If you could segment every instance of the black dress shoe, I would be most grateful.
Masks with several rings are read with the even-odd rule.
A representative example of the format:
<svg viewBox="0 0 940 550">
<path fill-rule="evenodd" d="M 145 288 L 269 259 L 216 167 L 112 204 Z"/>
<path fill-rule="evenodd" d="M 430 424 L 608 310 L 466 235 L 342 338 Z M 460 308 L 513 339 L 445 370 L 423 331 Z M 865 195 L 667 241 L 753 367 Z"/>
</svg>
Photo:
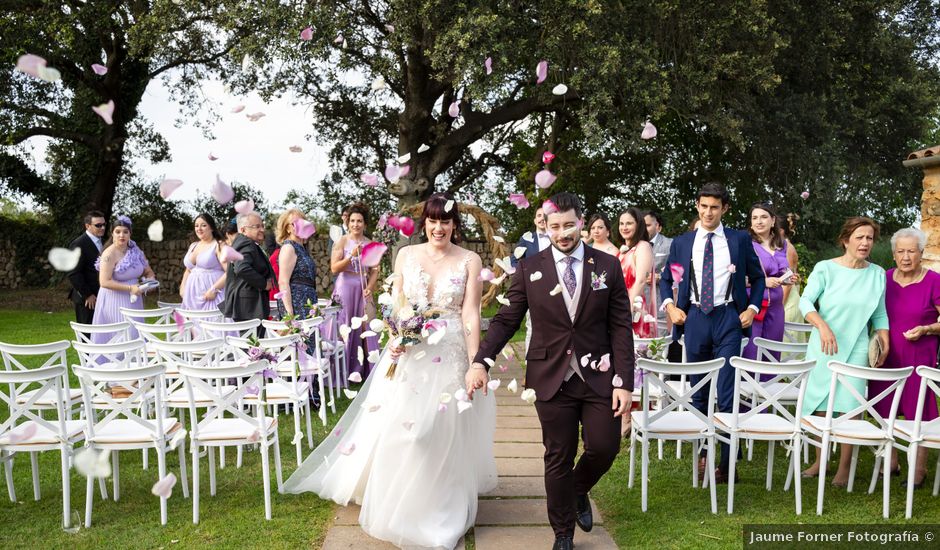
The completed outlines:
<svg viewBox="0 0 940 550">
<path fill-rule="evenodd" d="M 573 550 L 574 546 L 572 537 L 560 536 L 556 538 L 553 546 L 553 550 Z"/>
<path fill-rule="evenodd" d="M 576 523 L 584 532 L 590 532 L 593 527 L 593 518 L 592 511 L 589 499 L 587 495 L 578 495 L 576 503 Z"/>
</svg>

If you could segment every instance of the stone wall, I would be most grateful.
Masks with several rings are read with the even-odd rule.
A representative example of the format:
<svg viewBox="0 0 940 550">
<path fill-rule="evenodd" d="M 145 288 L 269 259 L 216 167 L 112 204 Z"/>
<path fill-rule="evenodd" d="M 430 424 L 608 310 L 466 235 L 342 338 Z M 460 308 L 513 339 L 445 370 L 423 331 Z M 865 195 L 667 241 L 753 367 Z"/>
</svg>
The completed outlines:
<svg viewBox="0 0 940 550">
<path fill-rule="evenodd" d="M 16 249 L 11 241 L 7 240 L 0 240 L 0 288 L 11 289 L 15 289 L 21 287 L 23 282 L 23 278 L 21 274 L 17 273 L 15 262 L 16 262 Z"/>
</svg>

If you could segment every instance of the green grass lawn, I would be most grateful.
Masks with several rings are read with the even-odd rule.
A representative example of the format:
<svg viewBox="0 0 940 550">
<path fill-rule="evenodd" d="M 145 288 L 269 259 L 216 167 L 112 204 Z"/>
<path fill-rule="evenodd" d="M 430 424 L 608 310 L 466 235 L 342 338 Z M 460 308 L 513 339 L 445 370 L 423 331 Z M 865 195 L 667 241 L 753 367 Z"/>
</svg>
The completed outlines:
<svg viewBox="0 0 940 550">
<path fill-rule="evenodd" d="M 272 463 L 272 521 L 265 521 L 259 452 L 246 452 L 242 469 L 234 468 L 234 449 L 229 448 L 226 469 L 217 471 L 217 496 L 211 497 L 208 491 L 208 461 L 204 456 L 201 463 L 201 520 L 198 526 L 192 525 L 192 502 L 182 497 L 179 483 L 168 502 L 168 525 L 160 526 L 159 499 L 149 492 L 158 478 L 155 454 L 150 452 L 150 469 L 142 470 L 141 451 L 122 451 L 121 456 L 121 499 L 102 501 L 96 492 L 91 528 L 70 535 L 61 529 L 62 500 L 59 452 L 45 452 L 40 455 L 41 500 L 33 501 L 28 454 L 16 455 L 14 466 L 14 481 L 19 502 L 11 504 L 4 489 L 0 494 L 0 543 L 5 548 L 54 547 L 58 548 L 127 547 L 141 548 L 200 547 L 320 547 L 334 515 L 334 505 L 311 494 L 277 495 Z M 74 338 L 68 323 L 73 318 L 73 312 L 0 311 L 0 341 L 15 343 L 37 343 Z M 281 415 L 279 425 L 282 464 L 285 480 L 296 468 L 296 454 L 290 443 L 293 436 L 293 416 Z M 71 477 L 72 508 L 84 519 L 85 478 L 73 469 Z M 323 427 L 314 417 L 314 444 L 320 442 L 338 417 L 329 415 L 329 427 Z M 168 455 L 168 469 L 178 475 L 178 454 Z M 345 398 L 337 398 L 340 415 L 348 402 Z M 78 359 L 70 349 L 70 363 Z M 2 408 L 0 418 L 6 418 L 7 410 Z"/>
</svg>

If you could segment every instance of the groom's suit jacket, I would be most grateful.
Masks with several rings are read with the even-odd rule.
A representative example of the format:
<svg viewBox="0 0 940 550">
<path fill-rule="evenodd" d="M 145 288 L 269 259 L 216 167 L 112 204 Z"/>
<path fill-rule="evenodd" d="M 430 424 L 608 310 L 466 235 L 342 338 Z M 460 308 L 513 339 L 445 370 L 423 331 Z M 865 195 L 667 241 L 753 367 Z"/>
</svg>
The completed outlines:
<svg viewBox="0 0 940 550">
<path fill-rule="evenodd" d="M 520 326 L 528 309 L 534 329 L 527 356 L 526 387 L 534 389 L 538 401 L 548 401 L 557 393 L 570 369 L 572 355 L 581 366 L 581 359 L 590 354 L 588 361 L 580 370 L 586 382 L 594 392 L 603 397 L 611 397 L 615 373 L 623 381 L 622 389 L 633 390 L 634 355 L 630 304 L 619 262 L 616 257 L 585 246 L 580 297 L 573 322 L 562 295 L 551 291 L 560 283 L 551 247 L 519 262 L 506 296 L 510 303 L 502 307 L 493 319 L 474 361 L 489 366 L 485 359 L 494 359 Z M 598 361 L 604 354 L 610 354 L 610 368 L 604 372 L 590 368 L 590 361 Z M 591 284 L 603 277 L 603 284 Z"/>
</svg>

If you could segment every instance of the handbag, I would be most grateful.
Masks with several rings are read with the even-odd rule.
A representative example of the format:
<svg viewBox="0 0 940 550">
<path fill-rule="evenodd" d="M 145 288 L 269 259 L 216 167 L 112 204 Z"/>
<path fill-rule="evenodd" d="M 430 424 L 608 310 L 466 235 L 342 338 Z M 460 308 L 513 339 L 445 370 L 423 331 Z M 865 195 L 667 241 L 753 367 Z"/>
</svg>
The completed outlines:
<svg viewBox="0 0 940 550">
<path fill-rule="evenodd" d="M 763 321 L 766 314 L 768 310 L 769 304 L 769 298 L 764 298 L 761 303 L 761 307 L 759 312 L 754 316 L 754 321 Z"/>
<path fill-rule="evenodd" d="M 877 363 L 883 352 L 882 340 L 878 337 L 877 332 L 873 332 L 870 337 L 868 349 L 868 363 L 870 368 L 876 368 Z"/>
</svg>

